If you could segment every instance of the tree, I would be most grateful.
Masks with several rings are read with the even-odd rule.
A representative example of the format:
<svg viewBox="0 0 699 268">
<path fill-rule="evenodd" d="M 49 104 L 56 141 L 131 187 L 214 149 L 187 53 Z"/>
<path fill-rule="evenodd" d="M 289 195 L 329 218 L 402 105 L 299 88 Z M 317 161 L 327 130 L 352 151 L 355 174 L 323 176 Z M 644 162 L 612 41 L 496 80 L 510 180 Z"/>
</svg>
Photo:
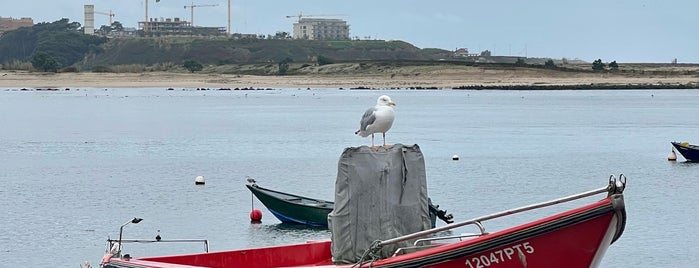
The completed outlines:
<svg viewBox="0 0 699 268">
<path fill-rule="evenodd" d="M 183 65 L 184 67 L 192 73 L 193 73 L 196 71 L 201 71 L 203 68 L 202 64 L 201 64 L 198 62 L 192 60 L 188 60 L 183 63 Z"/>
<path fill-rule="evenodd" d="M 111 28 L 113 31 L 120 32 L 124 30 L 123 26 L 119 21 L 115 21 L 111 24 Z"/>
<path fill-rule="evenodd" d="M 596 71 L 601 71 L 605 70 L 605 64 L 600 60 L 602 59 L 598 59 L 593 62 L 592 69 Z"/>
<path fill-rule="evenodd" d="M 281 32 L 279 31 L 275 33 L 274 39 L 290 39 L 291 37 L 291 35 L 287 32 Z"/>
<path fill-rule="evenodd" d="M 612 61 L 608 66 L 613 70 L 615 71 L 618 70 L 619 67 L 616 61 Z"/>
<path fill-rule="evenodd" d="M 66 19 L 62 19 L 51 23 L 40 23 L 36 24 L 32 27 L 25 27 L 15 30 L 6 32 L 0 39 L 0 62 L 6 62 L 14 60 L 29 61 L 38 53 L 44 53 L 50 55 L 54 60 L 60 64 L 59 68 L 72 65 L 84 59 L 90 46 L 98 46 L 107 41 L 107 38 L 93 35 L 86 35 L 76 30 L 80 27 L 80 23 L 71 23 Z"/>
<path fill-rule="evenodd" d="M 106 25 L 102 25 L 98 30 L 99 33 L 101 34 L 108 35 L 112 30 L 112 28 L 111 27 Z"/>
<path fill-rule="evenodd" d="M 44 72 L 51 71 L 56 72 L 59 66 L 59 64 L 54 58 L 49 55 L 45 53 L 39 53 L 35 54 L 32 58 L 31 62 L 33 67 L 37 69 L 43 70 Z"/>
<path fill-rule="evenodd" d="M 293 61 L 294 60 L 288 57 L 278 63 L 278 69 L 279 67 L 278 74 L 281 75 L 286 75 L 287 72 L 289 67 L 289 63 Z"/>
<path fill-rule="evenodd" d="M 551 69 L 555 69 L 556 67 L 554 61 L 552 59 L 548 59 L 545 63 L 545 65 L 544 63 L 545 68 Z"/>
<path fill-rule="evenodd" d="M 518 58 L 515 63 L 516 66 L 526 66 L 526 64 L 523 58 Z"/>
</svg>

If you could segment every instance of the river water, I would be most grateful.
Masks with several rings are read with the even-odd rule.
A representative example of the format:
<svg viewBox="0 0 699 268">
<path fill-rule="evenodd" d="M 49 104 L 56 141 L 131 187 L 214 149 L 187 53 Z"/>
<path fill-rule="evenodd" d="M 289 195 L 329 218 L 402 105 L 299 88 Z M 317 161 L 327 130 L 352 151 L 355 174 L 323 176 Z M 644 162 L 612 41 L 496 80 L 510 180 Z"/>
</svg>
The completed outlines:
<svg viewBox="0 0 699 268">
<path fill-rule="evenodd" d="M 254 177 L 260 186 L 332 201 L 338 159 L 344 148 L 369 144 L 370 140 L 353 135 L 363 111 L 374 104 L 378 95 L 387 94 L 396 102 L 396 121 L 387 136 L 387 143 L 418 144 L 425 155 L 429 194 L 433 201 L 462 220 L 603 187 L 611 175 L 627 177 L 626 202 L 628 221 L 623 236 L 608 249 L 601 267 L 695 267 L 699 260 L 699 164 L 685 162 L 681 155 L 676 162 L 667 161 L 671 141 L 699 142 L 699 90 L 557 91 L 506 91 L 289 89 L 242 91 L 167 90 L 158 88 L 124 89 L 91 88 L 51 91 L 0 89 L 0 208 L 0 267 L 77 267 L 86 260 L 96 266 L 104 252 L 107 238 L 118 238 L 120 226 L 133 217 L 143 218 L 143 222 L 123 226 L 124 239 L 152 239 L 158 233 L 165 239 L 208 239 L 211 251 L 293 243 L 330 238 L 327 230 L 302 228 L 280 224 L 244 187 L 246 176 Z M 203 252 L 203 243 L 124 245 L 124 251 L 134 256 Z M 484 224 L 491 230 L 546 214 L 541 213 Z M 263 224 L 249 224 L 249 212 L 253 206 L 263 211 Z M 207 184 L 195 186 L 194 178 L 203 175 Z"/>
</svg>

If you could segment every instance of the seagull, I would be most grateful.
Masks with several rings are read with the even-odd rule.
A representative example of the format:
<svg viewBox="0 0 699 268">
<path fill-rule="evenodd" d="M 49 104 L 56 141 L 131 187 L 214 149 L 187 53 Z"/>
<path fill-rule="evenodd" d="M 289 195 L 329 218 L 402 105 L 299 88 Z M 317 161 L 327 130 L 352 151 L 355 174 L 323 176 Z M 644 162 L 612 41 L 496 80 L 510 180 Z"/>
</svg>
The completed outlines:
<svg viewBox="0 0 699 268">
<path fill-rule="evenodd" d="M 391 146 L 386 145 L 385 134 L 391 127 L 395 117 L 393 108 L 391 107 L 396 105 L 388 95 L 382 95 L 377 100 L 376 106 L 370 108 L 365 112 L 360 121 L 360 128 L 354 133 L 362 137 L 366 137 L 371 134 L 372 140 L 371 138 L 372 143 L 371 148 L 378 151 L 378 147 L 374 145 L 374 133 L 382 133 L 383 137 L 383 147 L 390 150 Z"/>
<path fill-rule="evenodd" d="M 256 183 L 255 179 L 251 178 L 253 177 L 247 176 L 246 178 L 248 183 L 254 184 Z"/>
</svg>

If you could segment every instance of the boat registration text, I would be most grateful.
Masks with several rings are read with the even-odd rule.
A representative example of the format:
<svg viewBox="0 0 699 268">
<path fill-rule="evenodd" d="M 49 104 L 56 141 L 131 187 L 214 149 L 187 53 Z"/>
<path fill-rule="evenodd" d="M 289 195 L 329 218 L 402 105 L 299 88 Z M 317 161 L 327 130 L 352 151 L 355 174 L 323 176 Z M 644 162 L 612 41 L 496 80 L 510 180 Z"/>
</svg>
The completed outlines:
<svg viewBox="0 0 699 268">
<path fill-rule="evenodd" d="M 517 254 L 517 257 L 521 262 L 526 263 L 526 254 L 533 254 L 535 250 L 533 246 L 528 242 L 522 242 L 524 243 L 517 244 L 495 251 L 488 253 L 486 253 L 472 257 L 466 260 L 465 265 L 470 268 L 481 268 L 488 267 L 495 264 L 512 260 L 513 259 L 513 255 Z"/>
</svg>

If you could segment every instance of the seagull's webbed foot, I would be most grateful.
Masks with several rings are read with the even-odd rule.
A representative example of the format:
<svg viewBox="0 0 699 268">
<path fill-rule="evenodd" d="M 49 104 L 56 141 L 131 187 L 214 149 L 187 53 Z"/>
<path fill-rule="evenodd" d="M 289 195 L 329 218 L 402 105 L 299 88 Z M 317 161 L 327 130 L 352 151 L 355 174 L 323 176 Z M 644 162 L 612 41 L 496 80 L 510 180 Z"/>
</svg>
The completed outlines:
<svg viewBox="0 0 699 268">
<path fill-rule="evenodd" d="M 370 148 L 375 151 L 379 151 L 377 150 L 381 147 L 374 145 L 373 144 Z"/>
<path fill-rule="evenodd" d="M 393 146 L 389 145 L 384 144 L 382 147 L 387 150 L 391 149 L 392 147 Z"/>
</svg>

